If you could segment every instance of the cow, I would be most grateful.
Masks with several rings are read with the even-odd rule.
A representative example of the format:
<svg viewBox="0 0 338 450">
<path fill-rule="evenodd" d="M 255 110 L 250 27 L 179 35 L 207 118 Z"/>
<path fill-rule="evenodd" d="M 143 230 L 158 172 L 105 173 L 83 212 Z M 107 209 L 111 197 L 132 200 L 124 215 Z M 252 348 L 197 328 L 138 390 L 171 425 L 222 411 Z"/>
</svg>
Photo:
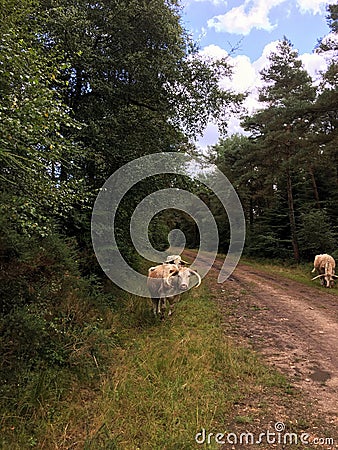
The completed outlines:
<svg viewBox="0 0 338 450">
<path fill-rule="evenodd" d="M 318 275 L 311 279 L 314 280 L 320 277 L 321 285 L 329 288 L 333 287 L 334 283 L 334 278 L 338 278 L 335 274 L 335 261 L 333 257 L 327 254 L 320 254 L 315 256 L 314 263 L 314 267 L 312 273 L 316 271 L 318 272 Z"/>
<path fill-rule="evenodd" d="M 150 268 L 148 272 L 147 286 L 150 293 L 153 305 L 153 309 L 154 315 L 162 317 L 168 301 L 169 305 L 169 310 L 168 315 L 171 316 L 175 303 L 180 299 L 180 293 L 188 289 L 189 287 L 189 279 L 191 275 L 195 275 L 198 280 L 197 288 L 201 283 L 201 277 L 197 272 L 189 268 L 176 265 L 177 264 L 171 264 L 163 263 L 163 264 Z"/>
<path fill-rule="evenodd" d="M 188 264 L 188 262 L 184 261 L 181 257 L 180 255 L 171 255 L 167 257 L 165 262 L 169 264 L 176 264 L 178 266 L 182 266 L 186 264 Z"/>
<path fill-rule="evenodd" d="M 154 316 L 161 315 L 165 305 L 165 298 L 166 292 L 172 288 L 170 281 L 170 277 L 178 274 L 179 268 L 177 265 L 164 263 L 153 267 L 150 267 L 148 271 L 147 286 L 152 299 L 153 307 Z"/>
</svg>

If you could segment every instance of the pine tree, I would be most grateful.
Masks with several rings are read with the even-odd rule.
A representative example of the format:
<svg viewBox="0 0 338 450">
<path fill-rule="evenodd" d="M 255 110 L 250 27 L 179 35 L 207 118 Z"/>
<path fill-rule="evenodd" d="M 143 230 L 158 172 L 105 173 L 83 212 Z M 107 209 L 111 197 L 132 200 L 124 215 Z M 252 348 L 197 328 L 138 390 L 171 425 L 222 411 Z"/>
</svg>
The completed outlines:
<svg viewBox="0 0 338 450">
<path fill-rule="evenodd" d="M 322 177 L 321 196 L 321 201 L 326 209 L 333 223 L 337 223 L 338 219 L 338 208 L 337 204 L 338 190 L 338 111 L 337 107 L 338 101 L 338 4 L 330 4 L 327 9 L 328 11 L 327 22 L 331 30 L 329 35 L 321 39 L 320 43 L 316 51 L 324 56 L 328 62 L 327 70 L 322 75 L 322 81 L 319 87 L 319 94 L 313 109 L 312 113 L 316 127 L 316 135 L 313 137 L 317 147 L 317 159 L 320 165 L 320 169 L 323 173 Z"/>
<path fill-rule="evenodd" d="M 259 100 L 266 106 L 244 122 L 245 128 L 253 134 L 257 149 L 258 165 L 262 164 L 271 172 L 268 182 L 273 184 L 273 192 L 286 190 L 290 231 L 294 257 L 297 262 L 300 258 L 300 254 L 297 236 L 297 230 L 294 191 L 294 181 L 299 175 L 300 168 L 305 164 L 303 147 L 305 111 L 314 101 L 316 92 L 312 84 L 311 78 L 303 68 L 300 60 L 290 41 L 284 37 L 279 43 L 275 52 L 272 52 L 268 58 L 269 66 L 261 71 L 262 78 L 266 85 L 260 89 Z"/>
</svg>

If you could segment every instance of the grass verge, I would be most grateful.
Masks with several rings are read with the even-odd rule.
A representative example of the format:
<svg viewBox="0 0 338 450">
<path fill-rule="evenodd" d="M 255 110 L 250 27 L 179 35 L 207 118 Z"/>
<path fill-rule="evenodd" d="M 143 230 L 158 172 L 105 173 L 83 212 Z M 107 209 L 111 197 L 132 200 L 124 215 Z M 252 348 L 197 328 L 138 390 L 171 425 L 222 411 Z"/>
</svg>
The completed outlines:
<svg viewBox="0 0 338 450">
<path fill-rule="evenodd" d="M 122 296 L 118 305 L 113 312 L 109 312 L 109 319 L 103 318 L 95 333 L 100 336 L 101 350 L 94 352 L 87 348 L 89 370 L 85 369 L 86 357 L 81 358 L 75 368 L 58 368 L 36 371 L 20 388 L 11 410 L 2 410 L 2 448 L 21 449 L 29 448 L 58 449 L 184 450 L 205 447 L 196 443 L 195 435 L 203 429 L 214 431 L 224 431 L 226 424 L 237 422 L 241 428 L 245 422 L 255 420 L 253 415 L 237 416 L 233 406 L 250 397 L 259 397 L 263 391 L 277 389 L 281 396 L 286 394 L 288 384 L 281 375 L 263 365 L 256 354 L 247 348 L 241 347 L 224 335 L 220 313 L 204 286 L 183 296 L 172 318 L 161 321 L 153 319 L 149 301 L 131 296 Z M 215 442 L 210 442 L 209 449 L 220 448 Z"/>
</svg>

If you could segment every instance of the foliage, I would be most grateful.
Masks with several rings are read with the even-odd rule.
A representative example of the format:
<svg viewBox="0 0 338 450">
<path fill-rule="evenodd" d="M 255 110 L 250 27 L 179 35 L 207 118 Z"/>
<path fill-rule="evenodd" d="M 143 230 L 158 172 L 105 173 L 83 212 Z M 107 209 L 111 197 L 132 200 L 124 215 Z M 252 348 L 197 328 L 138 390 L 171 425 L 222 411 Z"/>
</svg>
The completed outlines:
<svg viewBox="0 0 338 450">
<path fill-rule="evenodd" d="M 198 56 L 197 49 L 181 26 L 180 9 L 175 0 L 157 0 L 149 2 L 106 0 L 95 4 L 70 0 L 4 0 L 0 6 L 0 84 L 1 88 L 0 123 L 0 183 L 1 187 L 0 242 L 0 341 L 3 357 L 0 367 L 2 433 L 1 442 L 4 448 L 24 448 L 37 446 L 68 447 L 67 425 L 72 414 L 76 424 L 81 423 L 82 400 L 77 398 L 81 406 L 75 413 L 65 406 L 74 393 L 94 397 L 109 360 L 109 370 L 117 370 L 119 353 L 111 360 L 111 350 L 120 343 L 115 331 L 117 319 L 111 312 L 117 308 L 116 291 L 108 288 L 96 261 L 90 241 L 91 210 L 98 190 L 109 175 L 128 161 L 157 151 L 184 151 L 189 147 L 188 139 L 200 131 L 212 115 L 224 124 L 229 105 L 236 106 L 240 97 L 220 88 L 218 82 L 221 74 L 229 74 L 228 61 L 205 61 Z M 135 262 L 134 250 L 129 239 L 126 224 L 139 200 L 154 188 L 154 180 L 146 180 L 125 197 L 117 222 L 117 233 L 128 260 Z M 168 228 L 155 220 L 151 225 L 151 239 L 161 249 Z M 186 186 L 187 180 L 164 175 L 156 180 L 156 187 Z M 76 433 L 76 441 L 84 442 L 89 436 L 82 430 L 82 438 Z M 91 409 L 90 398 L 84 407 Z"/>
<path fill-rule="evenodd" d="M 300 242 L 303 255 L 308 259 L 312 259 L 316 254 L 325 253 L 331 253 L 336 250 L 336 236 L 337 230 L 334 229 L 325 210 L 313 210 L 302 214 L 300 219 L 301 221 L 298 233 L 299 241 Z"/>
<path fill-rule="evenodd" d="M 333 251 L 333 243 L 338 233 L 334 226 L 337 220 L 337 126 L 337 112 L 336 108 L 337 92 L 335 57 L 336 49 L 323 46 L 317 51 L 328 51 L 332 57 L 328 70 L 322 74 L 322 83 L 315 86 L 310 77 L 304 69 L 290 41 L 286 37 L 278 43 L 277 50 L 268 56 L 269 65 L 261 71 L 261 76 L 266 85 L 258 92 L 263 107 L 252 115 L 244 118 L 243 125 L 248 132 L 246 136 L 234 136 L 221 140 L 213 149 L 213 161 L 228 177 L 239 193 L 248 223 L 246 250 L 247 254 L 275 258 L 289 258 L 291 247 L 295 261 L 312 258 L 314 252 L 323 251 L 328 252 Z M 331 22 L 334 30 L 334 6 L 328 10 L 333 14 Z"/>
<path fill-rule="evenodd" d="M 4 196 L 3 212 L 9 221 L 8 225 L 29 236 L 37 234 L 43 237 L 57 230 L 75 238 L 85 254 L 91 251 L 89 229 L 91 208 L 98 189 L 110 174 L 126 162 L 148 153 L 160 151 L 178 151 L 186 144 L 187 138 L 200 130 L 212 114 L 224 120 L 228 105 L 239 100 L 236 96 L 219 88 L 218 80 L 222 73 L 230 74 L 228 61 L 205 61 L 198 56 L 196 47 L 181 26 L 177 2 L 160 0 L 149 3 L 109 1 L 94 5 L 79 2 L 39 0 L 20 2 L 7 0 L 1 4 L 0 14 L 6 18 L 1 25 L 2 36 L 0 77 L 2 92 L 0 138 L 0 173 Z M 132 211 L 132 202 L 127 201 L 118 220 L 117 233 L 131 261 L 133 252 L 123 223 Z M 153 186 L 149 184 L 136 193 L 136 201 Z M 163 182 L 164 187 L 170 181 L 168 177 Z"/>
<path fill-rule="evenodd" d="M 211 114 L 223 118 L 229 104 L 238 98 L 219 88 L 218 81 L 222 73 L 229 73 L 228 61 L 206 62 L 196 54 L 196 48 L 182 28 L 180 22 L 179 8 L 175 0 L 146 2 L 109 0 L 96 5 L 60 0 L 56 2 L 45 0 L 42 3 L 46 11 L 45 44 L 48 49 L 57 47 L 63 52 L 64 62 L 69 67 L 63 72 L 69 88 L 63 91 L 64 101 L 70 105 L 78 119 L 87 124 L 81 133 L 81 138 L 91 150 L 92 158 L 83 158 L 79 163 L 92 184 L 98 186 L 115 170 L 126 162 L 142 155 L 159 151 L 175 151 L 186 142 L 186 136 L 196 135 L 206 124 Z"/>
<path fill-rule="evenodd" d="M 0 253 L 1 259 L 0 294 L 1 298 L 0 311 L 0 340 L 3 356 L 0 366 L 1 392 L 3 406 L 9 410 L 17 408 L 19 414 L 24 413 L 24 396 L 29 396 L 30 408 L 36 410 L 39 400 L 39 394 L 31 390 L 35 382 L 45 371 L 54 374 L 61 372 L 68 373 L 69 380 L 95 373 L 96 367 L 95 360 L 105 353 L 105 346 L 109 341 L 112 346 L 115 339 L 109 320 L 109 313 L 103 320 L 104 305 L 106 301 L 95 280 L 81 278 L 75 261 L 76 249 L 72 243 L 52 234 L 44 238 L 38 236 L 28 237 L 6 227 L 6 223 L 2 220 L 1 225 Z M 102 344 L 102 336 L 106 335 L 106 344 Z"/>
</svg>

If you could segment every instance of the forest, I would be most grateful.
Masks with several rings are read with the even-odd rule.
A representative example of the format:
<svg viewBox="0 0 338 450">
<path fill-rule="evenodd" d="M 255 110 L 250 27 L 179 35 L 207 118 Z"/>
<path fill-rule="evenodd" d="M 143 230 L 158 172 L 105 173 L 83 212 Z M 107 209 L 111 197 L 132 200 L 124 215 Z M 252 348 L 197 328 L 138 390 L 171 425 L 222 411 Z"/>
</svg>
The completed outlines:
<svg viewBox="0 0 338 450">
<path fill-rule="evenodd" d="M 297 263 L 311 261 L 316 253 L 328 252 L 337 258 L 338 180 L 337 170 L 338 118 L 338 5 L 327 5 L 327 20 L 332 37 L 323 39 L 319 36 L 315 51 L 330 54 L 330 64 L 316 85 L 302 66 L 292 43 L 284 36 L 261 75 L 266 84 L 259 92 L 262 108 L 250 116 L 241 108 L 245 95 L 220 88 L 219 78 L 232 76 L 229 59 L 207 61 L 182 25 L 179 0 L 104 0 L 97 2 L 80 2 L 73 0 L 3 0 L 0 6 L 1 27 L 0 48 L 0 181 L 1 185 L 0 244 L 0 340 L 2 352 L 0 375 L 3 425 L 9 429 L 7 417 L 17 416 L 15 427 L 39 409 L 39 395 L 26 396 L 41 387 L 41 373 L 50 380 L 65 378 L 57 395 L 61 397 L 75 379 L 93 381 L 98 371 L 97 354 L 104 360 L 109 348 L 120 342 L 108 311 L 118 308 L 120 293 L 107 279 L 96 259 L 91 243 L 91 214 L 96 197 L 107 178 L 125 164 L 139 157 L 159 152 L 178 152 L 200 155 L 193 141 L 211 120 L 216 121 L 223 134 L 219 142 L 203 157 L 206 164 L 213 164 L 225 174 L 235 188 L 242 203 L 247 225 L 244 255 Z M 167 187 L 179 187 L 194 193 L 208 206 L 216 220 L 220 237 L 219 252 L 226 254 L 230 238 L 226 213 L 213 194 L 203 184 L 187 176 L 161 175 L 143 181 L 129 192 L 120 208 L 116 223 L 118 240 L 126 260 L 140 271 L 144 265 L 132 245 L 127 224 L 137 204 L 150 192 Z M 199 237 L 193 220 L 182 212 L 171 209 L 156 216 L 150 224 L 149 237 L 155 248 L 164 249 L 170 229 L 179 228 L 186 234 L 187 245 L 196 249 Z M 245 135 L 227 135 L 227 120 L 232 112 L 240 114 Z M 23 438 L 34 447 L 34 433 L 29 432 Z M 3 446 L 14 444 L 5 432 Z M 17 436 L 18 448 L 25 448 Z"/>
</svg>

